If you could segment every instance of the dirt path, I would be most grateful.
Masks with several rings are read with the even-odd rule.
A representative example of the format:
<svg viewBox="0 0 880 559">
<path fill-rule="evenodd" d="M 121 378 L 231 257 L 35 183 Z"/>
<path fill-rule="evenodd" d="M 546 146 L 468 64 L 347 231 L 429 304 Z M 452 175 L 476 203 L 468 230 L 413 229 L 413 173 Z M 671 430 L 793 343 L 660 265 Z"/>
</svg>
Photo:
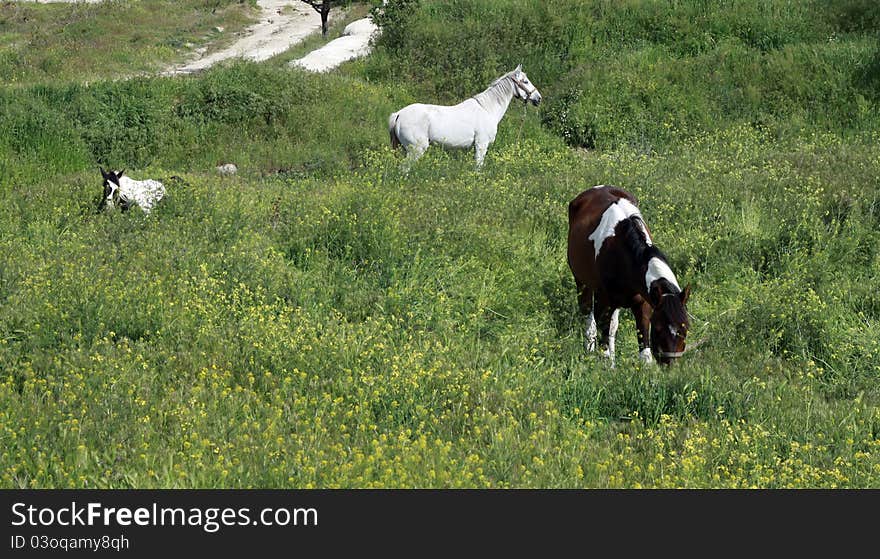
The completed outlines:
<svg viewBox="0 0 880 559">
<path fill-rule="evenodd" d="M 197 53 L 197 58 L 168 69 L 162 75 L 187 74 L 206 69 L 216 63 L 230 58 L 239 57 L 255 61 L 262 61 L 281 53 L 313 33 L 320 32 L 321 22 L 319 14 L 307 4 L 298 0 L 257 0 L 261 10 L 259 21 L 242 32 L 240 38 L 232 45 L 219 51 L 201 56 L 204 51 Z M 331 11 L 330 20 L 334 17 L 335 12 Z"/>
<path fill-rule="evenodd" d="M 308 36 L 321 30 L 320 16 L 314 9 L 299 0 L 256 0 L 260 10 L 259 21 L 238 34 L 239 38 L 234 44 L 215 52 L 207 53 L 207 47 L 198 48 L 189 60 L 169 67 L 159 75 L 170 75 L 189 74 L 203 70 L 223 60 L 239 57 L 255 61 L 262 61 L 285 51 Z M 366 55 L 369 51 L 369 40 L 378 29 L 368 17 L 351 23 L 345 29 L 342 36 L 299 59 L 292 61 L 290 65 L 316 72 L 326 72 L 347 60 Z M 47 3 L 99 3 L 105 0 L 16 0 L 22 2 Z M 341 16 L 342 10 L 331 10 L 330 21 Z"/>
</svg>

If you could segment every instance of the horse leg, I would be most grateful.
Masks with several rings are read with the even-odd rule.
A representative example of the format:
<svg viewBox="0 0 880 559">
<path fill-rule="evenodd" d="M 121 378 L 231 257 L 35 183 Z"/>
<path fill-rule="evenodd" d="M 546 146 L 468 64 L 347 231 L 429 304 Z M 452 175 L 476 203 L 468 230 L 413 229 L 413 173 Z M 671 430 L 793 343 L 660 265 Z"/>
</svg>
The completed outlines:
<svg viewBox="0 0 880 559">
<path fill-rule="evenodd" d="M 619 309 L 614 309 L 610 317 L 607 341 L 607 355 L 610 359 L 613 367 L 614 362 L 616 333 L 619 325 Z"/>
<path fill-rule="evenodd" d="M 594 352 L 596 348 L 597 329 L 593 306 L 593 298 L 594 294 L 593 290 L 583 286 L 578 283 L 578 302 L 579 308 L 582 314 L 587 317 L 587 321 L 585 330 L 584 345 L 585 352 Z"/>
<path fill-rule="evenodd" d="M 405 172 L 409 172 L 413 164 L 424 154 L 428 147 L 428 141 L 411 144 L 406 146 L 407 155 L 403 165 Z"/>
<path fill-rule="evenodd" d="M 479 168 L 483 166 L 484 159 L 488 148 L 488 144 L 475 143 L 475 156 L 476 166 Z"/>
<path fill-rule="evenodd" d="M 603 357 L 609 358 L 613 368 L 614 365 L 616 332 L 619 324 L 619 309 L 611 307 L 603 298 L 597 297 L 594 305 L 594 309 L 598 325 L 599 345 L 607 348 L 602 353 Z"/>
<path fill-rule="evenodd" d="M 650 318 L 653 310 L 649 303 L 645 301 L 635 302 L 631 308 L 635 320 L 639 351 L 639 358 L 645 363 L 650 363 L 654 362 L 649 344 Z"/>
</svg>

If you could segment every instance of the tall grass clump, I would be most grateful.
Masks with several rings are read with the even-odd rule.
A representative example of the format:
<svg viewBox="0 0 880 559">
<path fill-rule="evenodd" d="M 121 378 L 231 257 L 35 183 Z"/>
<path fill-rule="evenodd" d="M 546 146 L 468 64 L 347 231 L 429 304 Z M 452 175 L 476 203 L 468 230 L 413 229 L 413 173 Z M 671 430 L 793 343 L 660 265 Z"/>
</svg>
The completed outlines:
<svg viewBox="0 0 880 559">
<path fill-rule="evenodd" d="M 142 78 L 97 83 L 93 85 L 41 85 L 5 90 L 2 103 L 10 109 L 0 116 L 0 124 L 10 132 L 4 137 L 5 173 L 10 174 L 21 163 L 43 166 L 44 171 L 76 171 L 99 166 L 126 168 L 162 167 L 184 169 L 207 169 L 231 161 L 258 174 L 331 172 L 356 165 L 364 148 L 387 142 L 387 133 L 378 126 L 392 110 L 395 94 L 382 85 L 372 85 L 340 76 L 310 76 L 298 71 L 281 72 L 252 63 L 241 62 L 207 72 L 200 79 Z M 257 140 L 256 150 L 248 142 Z M 321 137 L 312 132 L 321 128 Z"/>
</svg>

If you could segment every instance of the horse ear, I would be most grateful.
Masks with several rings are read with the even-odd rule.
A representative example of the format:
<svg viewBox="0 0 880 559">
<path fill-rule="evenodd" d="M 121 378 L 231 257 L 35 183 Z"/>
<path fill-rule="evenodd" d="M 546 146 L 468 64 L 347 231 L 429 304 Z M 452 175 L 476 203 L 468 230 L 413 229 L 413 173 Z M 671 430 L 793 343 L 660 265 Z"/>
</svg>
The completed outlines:
<svg viewBox="0 0 880 559">
<path fill-rule="evenodd" d="M 520 62 L 515 69 L 515 71 L 521 71 L 522 69 L 522 65 Z"/>
<path fill-rule="evenodd" d="M 117 178 L 121 178 L 125 172 L 125 169 L 121 169 L 123 170 L 118 171 L 117 175 L 116 173 Z"/>
<path fill-rule="evenodd" d="M 687 285 L 681 293 L 680 296 L 682 304 L 686 303 L 689 297 L 691 290 L 691 286 Z"/>
<path fill-rule="evenodd" d="M 99 166 L 100 171 L 103 177 L 106 178 L 108 175 L 104 168 L 101 166 Z"/>
</svg>

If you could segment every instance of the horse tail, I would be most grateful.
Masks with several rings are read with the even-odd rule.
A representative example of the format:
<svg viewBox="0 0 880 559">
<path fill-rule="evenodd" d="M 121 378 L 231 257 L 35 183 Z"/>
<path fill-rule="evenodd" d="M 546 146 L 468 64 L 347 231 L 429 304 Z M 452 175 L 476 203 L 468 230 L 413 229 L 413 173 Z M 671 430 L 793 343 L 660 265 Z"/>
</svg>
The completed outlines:
<svg viewBox="0 0 880 559">
<path fill-rule="evenodd" d="M 397 149 L 401 144 L 396 132 L 396 124 L 399 117 L 399 113 L 395 112 L 390 115 L 389 120 L 389 130 L 390 138 L 392 149 Z"/>
<path fill-rule="evenodd" d="M 568 206 L 568 213 L 569 223 L 573 222 L 578 214 L 579 211 L 582 204 L 582 198 L 583 197 L 579 196 L 571 201 Z"/>
</svg>

